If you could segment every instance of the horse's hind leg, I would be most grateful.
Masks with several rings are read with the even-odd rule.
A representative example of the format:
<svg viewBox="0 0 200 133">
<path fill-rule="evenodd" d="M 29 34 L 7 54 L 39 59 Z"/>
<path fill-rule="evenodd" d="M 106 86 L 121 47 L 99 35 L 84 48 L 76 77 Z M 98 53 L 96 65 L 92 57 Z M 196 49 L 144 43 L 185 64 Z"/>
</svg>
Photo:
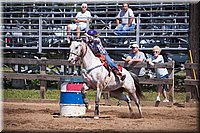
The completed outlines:
<svg viewBox="0 0 200 133">
<path fill-rule="evenodd" d="M 131 95 L 133 97 L 134 101 L 138 108 L 139 113 L 141 118 L 143 117 L 140 103 L 139 104 L 139 100 L 135 92 L 132 92 Z"/>
<path fill-rule="evenodd" d="M 116 99 L 126 101 L 128 105 L 130 113 L 131 112 L 132 113 L 133 112 L 131 104 L 131 101 L 128 95 L 123 94 L 123 89 L 117 89 L 119 90 L 112 91 L 110 92 L 110 96 L 116 98 Z"/>
</svg>

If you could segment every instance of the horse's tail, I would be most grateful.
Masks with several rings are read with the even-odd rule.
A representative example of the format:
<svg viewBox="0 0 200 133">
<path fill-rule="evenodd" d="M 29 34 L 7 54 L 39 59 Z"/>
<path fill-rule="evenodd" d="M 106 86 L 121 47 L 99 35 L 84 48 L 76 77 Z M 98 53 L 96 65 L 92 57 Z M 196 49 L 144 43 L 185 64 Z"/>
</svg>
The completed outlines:
<svg viewBox="0 0 200 133">
<path fill-rule="evenodd" d="M 142 88 L 140 84 L 139 85 L 139 80 L 137 75 L 129 71 L 129 72 L 134 80 L 134 81 L 136 88 L 136 94 L 139 99 L 142 98 L 143 99 L 145 97 L 142 92 Z"/>
</svg>

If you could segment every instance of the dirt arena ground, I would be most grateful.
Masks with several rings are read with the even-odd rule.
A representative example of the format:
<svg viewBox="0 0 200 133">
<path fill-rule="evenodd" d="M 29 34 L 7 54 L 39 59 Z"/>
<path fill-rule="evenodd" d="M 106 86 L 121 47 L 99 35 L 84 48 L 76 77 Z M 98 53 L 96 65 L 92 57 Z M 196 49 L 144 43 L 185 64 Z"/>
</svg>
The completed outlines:
<svg viewBox="0 0 200 133">
<path fill-rule="evenodd" d="M 196 106 L 191 107 L 163 106 L 158 107 L 148 106 L 143 105 L 142 110 L 143 110 L 144 118 L 138 118 L 138 112 L 136 106 L 134 105 L 134 115 L 130 116 L 128 112 L 128 107 L 123 105 L 121 106 L 113 106 L 115 105 L 107 106 L 100 105 L 100 120 L 93 120 L 93 110 L 94 106 L 82 117 L 55 117 L 54 113 L 59 113 L 59 109 L 60 107 L 59 103 L 47 103 L 31 102 L 27 102 L 19 101 L 21 102 L 4 101 L 4 117 L 3 123 L 4 127 L 4 132 L 15 132 L 13 131 L 26 132 L 28 131 L 33 132 L 130 132 L 170 132 L 182 132 L 180 131 L 189 132 L 199 132 L 199 122 L 198 107 Z"/>
</svg>

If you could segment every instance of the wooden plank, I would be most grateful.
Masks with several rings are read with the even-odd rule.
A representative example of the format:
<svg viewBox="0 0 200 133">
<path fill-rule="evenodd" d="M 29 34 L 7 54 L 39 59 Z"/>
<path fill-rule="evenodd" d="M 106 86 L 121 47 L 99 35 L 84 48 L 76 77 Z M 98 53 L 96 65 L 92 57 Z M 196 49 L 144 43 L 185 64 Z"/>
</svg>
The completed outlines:
<svg viewBox="0 0 200 133">
<path fill-rule="evenodd" d="M 200 66 L 199 63 L 185 63 L 184 67 L 186 68 L 184 69 L 193 69 L 197 70 Z"/>
<path fill-rule="evenodd" d="M 38 59 L 21 58 L 4 58 L 4 64 L 30 64 L 47 65 L 70 65 L 68 61 L 64 59 L 42 59 L 36 60 Z M 148 65 L 146 62 L 139 62 L 135 65 L 128 65 L 123 61 L 114 61 L 118 64 L 122 66 L 130 67 L 135 68 L 139 68 L 143 67 L 148 68 L 171 68 L 172 70 L 173 66 L 173 62 L 169 62 L 156 64 L 153 66 Z M 79 66 L 78 63 L 77 66 Z"/>
<path fill-rule="evenodd" d="M 33 79 L 43 80 L 58 81 L 60 81 L 61 76 L 63 78 L 71 78 L 73 76 L 73 78 L 80 78 L 80 76 L 67 75 L 55 75 L 39 74 L 32 74 L 16 73 L 3 73 L 3 78 L 10 79 L 22 79 L 35 80 Z"/>
<path fill-rule="evenodd" d="M 44 59 L 41 59 L 37 60 L 37 63 L 40 65 L 71 65 L 67 60 L 61 59 L 48 59 L 42 60 Z"/>
<path fill-rule="evenodd" d="M 6 64 L 28 64 L 26 65 L 31 64 L 46 65 L 44 64 L 49 65 L 70 65 L 68 61 L 63 59 L 42 59 L 36 60 L 38 59 L 23 58 L 4 58 L 4 59 L 3 63 Z"/>
<path fill-rule="evenodd" d="M 33 74 L 15 73 L 5 73 L 3 74 L 4 78 L 13 79 L 27 79 L 31 80 L 35 79 L 42 80 L 59 81 L 60 81 L 61 76 L 62 77 L 66 78 L 71 76 L 65 75 L 48 75 L 44 73 L 38 74 Z M 51 65 L 67 65 L 69 64 L 67 60 L 61 59 L 63 60 L 57 59 L 44 59 L 36 60 L 38 59 L 18 58 L 6 58 L 4 63 L 8 63 L 28 64 L 38 64 L 43 66 L 48 64 Z M 130 65 L 129 66 L 129 67 L 136 68 L 146 67 L 147 68 L 154 68 L 152 69 L 164 67 L 165 68 L 169 68 L 173 69 L 173 62 L 169 62 L 160 64 L 156 64 L 155 66 L 151 66 L 149 65 L 145 62 L 140 62 L 135 65 L 136 66 Z M 143 84 L 173 84 L 173 79 L 152 79 L 140 78 L 140 83 Z M 122 61 L 116 61 L 116 63 L 121 65 L 124 66 L 126 62 Z M 79 75 L 78 77 L 80 77 Z"/>
<path fill-rule="evenodd" d="M 3 61 L 4 64 L 38 64 L 37 60 L 36 59 L 24 58 L 4 58 Z"/>
<path fill-rule="evenodd" d="M 3 76 L 3 78 L 12 79 L 27 79 L 32 80 L 36 79 L 41 80 L 59 81 L 60 81 L 61 78 L 70 78 L 68 79 L 72 78 L 70 77 L 77 78 L 79 79 L 81 76 L 59 75 L 55 75 L 39 74 L 32 74 L 16 73 L 4 73 Z M 155 79 L 157 78 L 148 79 L 141 77 L 143 78 L 139 78 L 140 83 L 143 84 L 172 84 L 173 82 L 173 80 L 171 79 Z"/>
<path fill-rule="evenodd" d="M 143 68 L 141 67 L 154 69 L 157 68 L 162 68 L 173 69 L 173 62 L 160 63 L 156 64 L 153 66 L 150 65 L 145 62 L 139 62 L 135 64 L 130 64 L 130 65 L 126 63 L 124 63 L 124 67 L 128 67 L 133 69 L 136 68 Z"/>
<path fill-rule="evenodd" d="M 38 78 L 40 74 L 31 74 L 17 73 L 3 73 L 3 78 L 10 79 L 30 79 L 28 80 L 40 79 Z"/>
<path fill-rule="evenodd" d="M 163 79 L 151 78 L 149 79 L 142 77 L 139 78 L 139 83 L 142 84 L 173 84 L 173 79 Z"/>
<path fill-rule="evenodd" d="M 198 85 L 196 86 L 200 85 L 200 80 L 196 79 L 198 80 L 192 79 L 184 79 L 184 85 L 193 85 L 191 86 Z"/>
</svg>

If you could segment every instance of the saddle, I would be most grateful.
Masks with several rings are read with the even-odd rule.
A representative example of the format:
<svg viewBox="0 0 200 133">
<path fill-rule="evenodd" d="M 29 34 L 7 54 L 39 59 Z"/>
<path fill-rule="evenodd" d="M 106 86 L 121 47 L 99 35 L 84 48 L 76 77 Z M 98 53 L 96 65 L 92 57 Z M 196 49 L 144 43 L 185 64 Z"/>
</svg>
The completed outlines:
<svg viewBox="0 0 200 133">
<path fill-rule="evenodd" d="M 95 56 L 99 58 L 102 63 L 102 64 L 109 72 L 112 71 L 115 73 L 115 72 L 109 65 L 106 60 L 106 59 L 105 55 L 101 54 L 96 54 Z M 119 70 L 121 71 L 119 72 L 122 72 L 122 68 L 124 68 L 120 65 L 117 65 Z"/>
</svg>

